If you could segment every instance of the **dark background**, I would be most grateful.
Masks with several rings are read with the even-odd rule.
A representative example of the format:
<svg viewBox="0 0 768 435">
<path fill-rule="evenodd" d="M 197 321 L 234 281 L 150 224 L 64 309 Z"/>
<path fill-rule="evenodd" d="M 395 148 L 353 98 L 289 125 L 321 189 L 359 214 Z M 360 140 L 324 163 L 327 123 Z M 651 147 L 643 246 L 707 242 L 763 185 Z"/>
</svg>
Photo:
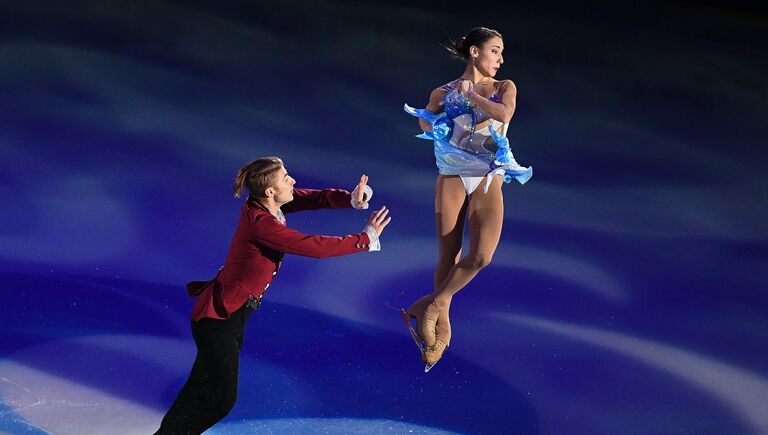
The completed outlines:
<svg viewBox="0 0 768 435">
<path fill-rule="evenodd" d="M 361 173 L 369 174 L 374 206 L 388 205 L 394 215 L 378 253 L 319 260 L 289 256 L 262 309 L 251 317 L 246 335 L 238 406 L 212 433 L 270 432 L 275 433 L 520 433 L 543 434 L 768 433 L 768 335 L 766 187 L 768 94 L 767 14 L 757 3 L 691 2 L 536 4 L 369 2 L 102 1 L 42 2 L 1 1 L 0 6 L 0 352 L 0 433 L 151 433 L 187 375 L 194 355 L 183 283 L 212 276 L 224 259 L 242 204 L 230 194 L 236 169 L 257 156 L 280 155 L 299 186 L 353 188 Z M 517 160 L 536 169 L 528 185 L 505 185 L 505 228 L 492 264 L 455 298 L 452 313 L 454 337 L 445 358 L 427 375 L 396 311 L 430 289 L 437 251 L 433 220 L 434 158 L 429 142 L 417 140 L 418 124 L 401 110 L 404 103 L 423 108 L 432 89 L 459 76 L 464 68 L 440 46 L 479 24 L 497 29 L 505 36 L 505 63 L 497 78 L 515 80 L 519 103 L 508 134 Z M 369 213 L 346 210 L 289 215 L 289 225 L 309 233 L 342 234 L 360 231 Z"/>
</svg>

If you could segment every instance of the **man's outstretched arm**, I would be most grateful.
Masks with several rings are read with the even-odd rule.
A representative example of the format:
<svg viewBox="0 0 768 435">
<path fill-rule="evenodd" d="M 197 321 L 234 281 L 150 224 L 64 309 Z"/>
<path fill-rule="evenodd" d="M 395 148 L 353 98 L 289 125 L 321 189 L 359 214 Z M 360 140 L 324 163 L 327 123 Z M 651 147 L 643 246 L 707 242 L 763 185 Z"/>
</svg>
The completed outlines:
<svg viewBox="0 0 768 435">
<path fill-rule="evenodd" d="M 260 217 L 256 223 L 256 228 L 250 239 L 256 244 L 285 253 L 318 258 L 337 256 L 372 250 L 379 250 L 378 237 L 391 220 L 388 216 L 389 210 L 383 207 L 372 214 L 363 232 L 343 236 L 309 235 L 284 226 L 271 217 L 266 216 Z"/>
<path fill-rule="evenodd" d="M 313 210 L 323 208 L 343 208 L 368 209 L 369 202 L 373 195 L 373 191 L 367 184 L 368 178 L 366 175 L 362 175 L 358 184 L 355 188 L 352 193 L 343 189 L 324 189 L 320 190 L 314 189 L 294 189 L 294 199 L 290 202 L 281 207 L 284 213 L 288 213 L 307 210 Z"/>
</svg>

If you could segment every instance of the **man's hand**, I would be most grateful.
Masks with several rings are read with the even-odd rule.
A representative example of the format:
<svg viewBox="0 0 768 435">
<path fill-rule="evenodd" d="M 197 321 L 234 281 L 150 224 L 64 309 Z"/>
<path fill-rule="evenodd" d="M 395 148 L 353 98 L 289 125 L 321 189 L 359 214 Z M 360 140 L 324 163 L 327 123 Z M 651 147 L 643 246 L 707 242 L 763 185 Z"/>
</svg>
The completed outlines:
<svg viewBox="0 0 768 435">
<path fill-rule="evenodd" d="M 384 229 L 391 221 L 391 217 L 388 217 L 389 210 L 384 205 L 382 208 L 372 213 L 367 225 L 373 228 L 379 236 L 380 236 Z"/>
<path fill-rule="evenodd" d="M 367 186 L 368 176 L 364 174 L 361 177 L 359 182 L 355 190 L 356 194 L 356 198 L 355 198 L 358 203 L 362 203 L 365 199 L 365 195 L 364 195 L 366 184 Z"/>
<path fill-rule="evenodd" d="M 351 203 L 353 208 L 358 209 L 368 209 L 370 200 L 372 195 L 372 191 L 367 185 L 368 179 L 368 175 L 362 175 L 358 184 L 352 193 Z"/>
</svg>

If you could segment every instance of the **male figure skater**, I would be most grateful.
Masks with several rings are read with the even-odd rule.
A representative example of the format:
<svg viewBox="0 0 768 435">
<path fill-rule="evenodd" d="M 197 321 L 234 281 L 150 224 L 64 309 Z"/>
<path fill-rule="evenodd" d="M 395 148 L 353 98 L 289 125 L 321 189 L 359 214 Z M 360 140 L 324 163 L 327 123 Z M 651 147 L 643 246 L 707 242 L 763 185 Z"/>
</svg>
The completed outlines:
<svg viewBox="0 0 768 435">
<path fill-rule="evenodd" d="M 367 176 L 363 175 L 353 192 L 337 189 L 314 190 L 294 188 L 295 181 L 287 172 L 281 159 L 274 157 L 263 157 L 248 163 L 239 170 L 234 187 L 236 198 L 247 188 L 249 195 L 241 210 L 240 219 L 224 265 L 215 278 L 206 282 L 192 282 L 187 285 L 189 295 L 197 297 L 192 314 L 192 332 L 198 351 L 190 376 L 162 421 L 158 434 L 200 434 L 225 417 L 235 405 L 237 395 L 239 356 L 242 345 L 246 321 L 253 310 L 258 308 L 264 293 L 277 273 L 285 253 L 319 258 L 380 250 L 379 236 L 391 220 L 385 206 L 374 212 L 362 232 L 343 236 L 308 235 L 287 227 L 284 213 L 323 208 L 347 208 L 366 209 L 374 191 L 367 186 Z"/>
</svg>

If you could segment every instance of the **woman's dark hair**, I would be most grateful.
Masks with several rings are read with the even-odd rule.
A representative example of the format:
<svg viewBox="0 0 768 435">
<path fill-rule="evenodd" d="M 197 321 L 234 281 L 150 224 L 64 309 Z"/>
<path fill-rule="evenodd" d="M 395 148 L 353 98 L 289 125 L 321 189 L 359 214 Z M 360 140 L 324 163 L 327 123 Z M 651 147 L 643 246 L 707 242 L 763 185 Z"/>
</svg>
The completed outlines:
<svg viewBox="0 0 768 435">
<path fill-rule="evenodd" d="M 481 47 L 485 42 L 494 37 L 504 38 L 502 36 L 498 31 L 484 27 L 475 27 L 469 31 L 466 35 L 450 42 L 446 48 L 454 57 L 468 62 L 470 58 L 469 50 L 471 46 Z"/>
<path fill-rule="evenodd" d="M 243 166 L 237 173 L 234 185 L 234 196 L 239 198 L 245 188 L 247 188 L 250 194 L 255 197 L 264 197 L 264 192 L 267 188 L 272 187 L 275 173 L 283 166 L 283 161 L 277 157 L 263 157 L 254 160 Z"/>
</svg>

